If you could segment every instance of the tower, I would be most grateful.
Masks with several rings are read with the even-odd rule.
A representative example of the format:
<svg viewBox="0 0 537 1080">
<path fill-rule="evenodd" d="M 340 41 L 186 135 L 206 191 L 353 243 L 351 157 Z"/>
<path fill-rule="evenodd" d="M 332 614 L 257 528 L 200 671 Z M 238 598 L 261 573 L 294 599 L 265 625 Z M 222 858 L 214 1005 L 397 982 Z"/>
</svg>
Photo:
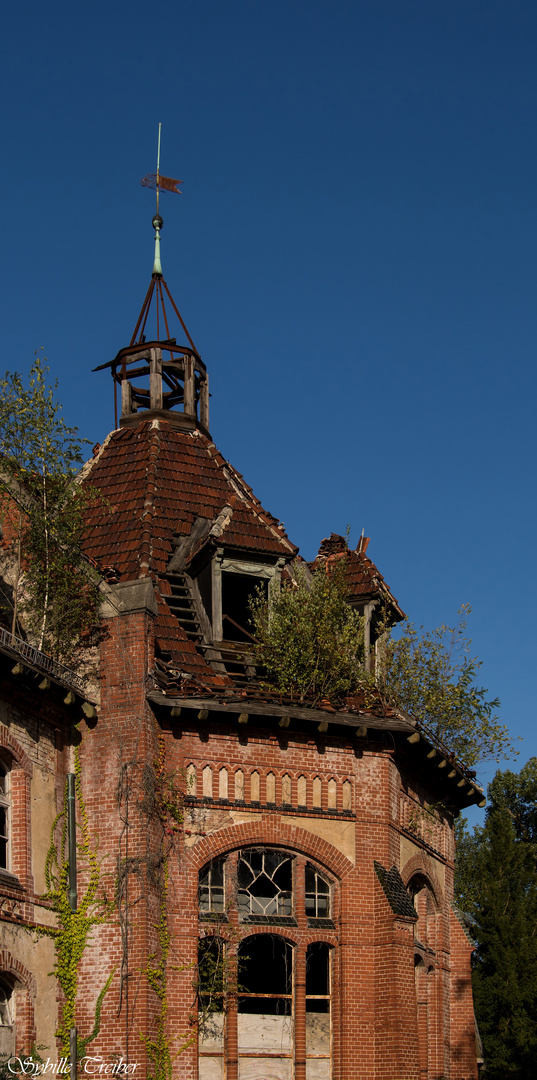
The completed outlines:
<svg viewBox="0 0 537 1080">
<path fill-rule="evenodd" d="M 102 1006 L 100 1030 L 87 1051 L 104 1064 L 121 1063 L 126 1075 L 175 1076 L 191 1080 L 408 1080 L 438 1076 L 474 1080 L 476 1073 L 468 939 L 453 907 L 454 815 L 484 797 L 471 775 L 415 719 L 387 706 L 379 694 L 355 694 L 340 702 L 297 700 L 268 686 L 258 669 L 248 612 L 250 594 L 291 583 L 298 550 L 277 518 L 265 510 L 241 475 L 220 453 L 210 437 L 207 372 L 161 274 L 160 241 L 162 218 L 155 214 L 155 255 L 150 285 L 129 344 L 108 364 L 120 402 L 116 426 L 85 468 L 82 481 L 99 493 L 88 510 L 83 550 L 99 575 L 103 598 L 92 702 L 81 725 L 80 778 L 89 828 L 98 852 L 104 892 L 110 904 L 80 962 L 77 1020 L 80 1032 L 90 1033 L 100 992 L 111 978 Z M 343 565 L 350 603 L 365 617 L 365 667 L 373 674 L 382 650 L 379 609 L 393 625 L 403 612 L 369 555 L 366 539 L 350 552 L 344 539 L 334 534 L 322 543 L 313 568 Z M 4 640 L 6 776 L 16 751 L 28 777 L 42 750 L 19 706 L 23 692 L 8 679 L 12 657 Z M 46 746 L 56 782 L 45 790 L 47 814 L 52 820 L 70 749 L 61 739 L 65 698 L 53 698 L 59 735 L 47 717 Z M 13 863 L 24 901 L 30 904 L 34 883 Z M 30 820 L 31 799 L 17 794 L 16 812 Z M 38 991 L 28 979 L 27 1001 L 36 1003 L 45 983 L 41 974 Z M 42 853 L 31 856 L 43 878 Z M 173 338 L 172 313 L 181 328 Z"/>
</svg>

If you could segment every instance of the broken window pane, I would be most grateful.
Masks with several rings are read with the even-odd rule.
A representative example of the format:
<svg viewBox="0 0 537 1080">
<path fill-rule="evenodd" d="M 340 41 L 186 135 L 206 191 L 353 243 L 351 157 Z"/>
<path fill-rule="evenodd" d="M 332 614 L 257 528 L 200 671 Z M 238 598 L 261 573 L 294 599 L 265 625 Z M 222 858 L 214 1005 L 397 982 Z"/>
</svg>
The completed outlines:
<svg viewBox="0 0 537 1080">
<path fill-rule="evenodd" d="M 309 917 L 318 918 L 330 918 L 330 885 L 318 872 L 314 867 L 307 865 L 305 872 L 305 905 L 306 913 Z"/>
<path fill-rule="evenodd" d="M 239 997 L 238 1008 L 240 1013 L 248 1013 L 290 1016 L 292 1012 L 292 946 L 282 938 L 275 935 L 263 935 L 250 936 L 242 941 L 239 948 Z"/>
<path fill-rule="evenodd" d="M 201 912 L 214 913 L 222 913 L 224 909 L 224 860 L 212 860 L 199 873 L 199 907 Z"/>
</svg>

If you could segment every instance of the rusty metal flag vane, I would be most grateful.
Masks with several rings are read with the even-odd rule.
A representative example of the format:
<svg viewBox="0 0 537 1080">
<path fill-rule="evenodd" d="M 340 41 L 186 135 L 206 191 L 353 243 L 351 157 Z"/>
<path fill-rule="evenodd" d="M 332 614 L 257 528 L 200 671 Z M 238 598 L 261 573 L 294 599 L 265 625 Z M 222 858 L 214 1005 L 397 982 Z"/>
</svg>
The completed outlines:
<svg viewBox="0 0 537 1080">
<path fill-rule="evenodd" d="M 153 270 L 153 274 L 162 277 L 162 269 L 160 257 L 160 230 L 163 225 L 163 220 L 159 213 L 159 198 L 160 190 L 182 194 L 177 185 L 183 182 L 177 179 L 163 176 L 160 173 L 160 153 L 161 131 L 161 123 L 159 123 L 157 157 L 157 169 L 155 174 L 147 174 L 141 181 L 141 185 L 147 187 L 156 191 L 156 212 L 152 223 L 155 230 L 155 252 Z"/>
<path fill-rule="evenodd" d="M 155 174 L 147 174 L 141 181 L 141 185 L 152 189 L 156 191 L 157 183 L 161 190 L 182 194 L 177 185 L 182 183 L 182 181 L 177 179 L 166 177 L 160 174 L 153 173 Z"/>
</svg>

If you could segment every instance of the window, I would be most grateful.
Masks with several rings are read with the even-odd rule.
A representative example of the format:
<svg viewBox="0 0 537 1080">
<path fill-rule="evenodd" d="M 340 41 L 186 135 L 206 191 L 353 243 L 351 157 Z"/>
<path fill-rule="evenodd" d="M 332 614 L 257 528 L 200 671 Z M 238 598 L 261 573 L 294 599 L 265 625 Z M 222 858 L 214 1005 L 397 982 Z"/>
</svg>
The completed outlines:
<svg viewBox="0 0 537 1080">
<path fill-rule="evenodd" d="M 219 914 L 224 912 L 225 900 L 224 873 L 224 860 L 214 860 L 204 867 L 199 876 L 199 908 L 201 913 L 208 913 Z"/>
<path fill-rule="evenodd" d="M 267 583 L 263 578 L 248 574 L 224 572 L 222 574 L 222 631 L 224 640 L 239 641 L 251 641 L 253 632 L 250 607 L 252 601 L 259 589 L 263 589 L 268 596 Z"/>
<path fill-rule="evenodd" d="M 238 908 L 240 917 L 257 916 L 287 917 L 292 916 L 292 859 L 285 853 L 270 849 L 253 849 L 241 852 L 238 864 Z"/>
<path fill-rule="evenodd" d="M 329 884 L 318 872 L 314 867 L 307 865 L 305 871 L 305 902 L 306 914 L 312 918 L 330 918 L 330 888 Z"/>
<path fill-rule="evenodd" d="M 294 1072 L 296 1018 L 301 1013 L 301 1030 L 306 1032 L 306 1080 L 329 1080 L 331 1073 L 331 956 L 335 942 L 311 941 L 311 930 L 318 926 L 324 936 L 335 930 L 332 920 L 331 885 L 328 879 L 302 856 L 269 847 L 249 847 L 207 864 L 199 873 L 200 919 L 205 922 L 229 909 L 231 927 L 234 923 L 233 908 L 238 915 L 239 927 L 231 931 L 228 943 L 216 937 L 202 937 L 198 948 L 199 1005 L 198 1080 L 223 1080 L 238 1050 L 238 1074 L 241 1080 L 258 1080 L 269 1076 L 283 1080 L 292 1080 Z M 293 939 L 297 925 L 305 929 L 307 923 L 311 942 L 306 946 Z M 305 970 L 305 990 L 295 991 Z M 297 910 L 297 895 L 304 895 L 303 907 Z"/>
<path fill-rule="evenodd" d="M 10 801 L 9 797 L 10 793 L 10 773 L 6 764 L 0 759 L 0 868 L 9 869 L 9 817 Z"/>
<path fill-rule="evenodd" d="M 0 976 L 0 1057 L 8 1057 L 15 1052 L 15 1030 L 13 1014 L 13 992 L 12 988 L 4 978 Z"/>
</svg>

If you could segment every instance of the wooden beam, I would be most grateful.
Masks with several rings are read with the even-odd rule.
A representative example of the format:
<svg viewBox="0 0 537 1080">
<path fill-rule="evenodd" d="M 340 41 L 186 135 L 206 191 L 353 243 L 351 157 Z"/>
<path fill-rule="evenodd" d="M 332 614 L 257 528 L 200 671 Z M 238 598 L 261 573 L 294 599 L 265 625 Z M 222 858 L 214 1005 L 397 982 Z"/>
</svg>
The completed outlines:
<svg viewBox="0 0 537 1080">
<path fill-rule="evenodd" d="M 340 712 L 330 713 L 328 720 L 324 710 L 294 706 L 286 706 L 286 714 L 292 719 L 297 719 L 313 722 L 327 721 L 330 727 L 336 725 L 350 728 L 353 732 L 358 726 L 365 724 L 368 729 L 373 729 L 411 732 L 412 728 L 407 721 L 393 717 L 380 718 L 372 714 Z M 150 691 L 146 697 L 151 703 L 171 709 L 176 706 L 194 710 L 203 708 L 215 713 L 239 713 L 244 706 L 244 701 L 221 700 L 222 698 L 209 699 L 198 697 L 193 698 L 183 697 L 168 697 L 160 691 Z M 248 709 L 250 717 L 273 719 L 281 715 L 282 704 L 268 704 L 264 702 L 248 701 Z"/>
</svg>

